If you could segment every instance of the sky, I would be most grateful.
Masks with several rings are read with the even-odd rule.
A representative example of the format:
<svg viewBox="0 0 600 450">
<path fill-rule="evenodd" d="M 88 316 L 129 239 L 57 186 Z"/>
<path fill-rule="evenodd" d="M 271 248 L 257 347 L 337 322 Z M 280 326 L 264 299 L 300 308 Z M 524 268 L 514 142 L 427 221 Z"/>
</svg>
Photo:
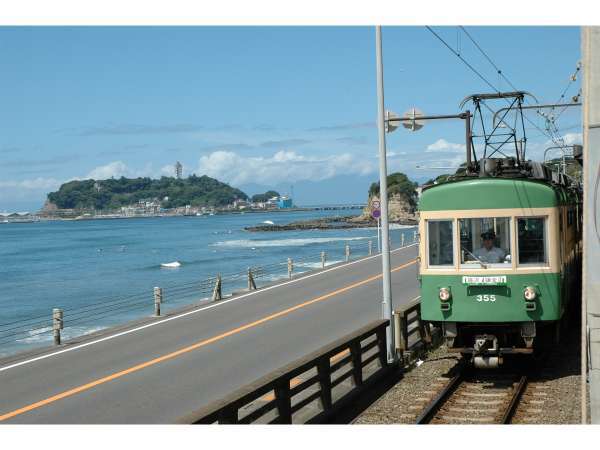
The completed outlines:
<svg viewBox="0 0 600 450">
<path fill-rule="evenodd" d="M 243 190 L 250 195 L 271 189 L 294 194 L 296 205 L 365 202 L 369 185 L 378 179 L 378 163 L 375 34 L 374 27 L 213 27 L 7 27 L 0 27 L 0 211 L 35 211 L 43 205 L 47 193 L 72 179 L 173 175 L 175 161 L 182 162 L 184 175 L 209 175 Z M 401 114 L 414 106 L 428 114 L 456 114 L 464 96 L 492 90 L 424 26 L 383 26 L 383 50 L 386 107 Z M 556 102 L 565 88 L 567 100 L 578 92 L 581 80 L 568 84 L 580 58 L 580 29 L 576 27 L 465 27 L 468 32 L 513 85 L 534 95 L 540 103 Z M 421 183 L 464 162 L 464 124 L 460 121 L 436 121 L 415 132 L 401 128 L 387 136 L 388 172 L 402 171 Z M 513 90 L 459 27 L 440 26 L 432 28 L 498 90 Z M 581 142 L 581 108 L 568 108 L 556 123 L 567 144 Z M 539 160 L 552 141 L 527 121 L 528 157 Z M 529 120 L 543 130 L 545 122 L 532 111 Z"/>
</svg>

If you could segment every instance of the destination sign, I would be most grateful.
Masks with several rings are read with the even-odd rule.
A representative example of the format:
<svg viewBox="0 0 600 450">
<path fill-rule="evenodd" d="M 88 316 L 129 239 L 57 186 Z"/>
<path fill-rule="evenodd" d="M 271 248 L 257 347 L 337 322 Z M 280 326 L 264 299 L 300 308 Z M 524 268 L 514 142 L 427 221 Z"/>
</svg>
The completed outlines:
<svg viewBox="0 0 600 450">
<path fill-rule="evenodd" d="M 466 285 L 507 285 L 507 276 L 463 276 L 462 283 Z"/>
</svg>

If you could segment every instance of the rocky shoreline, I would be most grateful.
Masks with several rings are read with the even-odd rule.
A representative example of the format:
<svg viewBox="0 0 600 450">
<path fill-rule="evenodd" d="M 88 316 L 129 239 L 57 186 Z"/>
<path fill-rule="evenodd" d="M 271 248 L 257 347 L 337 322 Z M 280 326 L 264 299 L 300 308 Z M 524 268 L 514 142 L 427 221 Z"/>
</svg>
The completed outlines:
<svg viewBox="0 0 600 450">
<path fill-rule="evenodd" d="M 244 229 L 251 232 L 278 231 L 307 230 L 347 229 L 370 227 L 377 227 L 377 221 L 368 216 L 361 215 L 359 216 L 339 216 L 293 222 L 286 224 L 262 224 L 254 226 L 246 227 Z M 404 220 L 389 222 L 403 225 L 417 225 L 417 219 L 404 219 Z"/>
</svg>

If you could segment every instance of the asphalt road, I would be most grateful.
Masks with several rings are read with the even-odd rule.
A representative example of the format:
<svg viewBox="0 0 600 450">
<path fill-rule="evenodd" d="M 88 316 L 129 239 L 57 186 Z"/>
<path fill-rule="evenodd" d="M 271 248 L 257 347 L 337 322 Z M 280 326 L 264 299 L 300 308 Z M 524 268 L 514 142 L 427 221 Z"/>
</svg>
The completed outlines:
<svg viewBox="0 0 600 450">
<path fill-rule="evenodd" d="M 77 345 L 65 347 L 62 352 L 53 349 L 35 357 L 28 356 L 0 366 L 0 423 L 25 423 L 48 424 L 71 423 L 87 424 L 106 423 L 172 423 L 179 417 L 208 403 L 380 317 L 381 311 L 381 261 L 379 257 L 370 257 L 226 300 L 141 326 L 136 326 Z M 412 246 L 392 252 L 392 291 L 394 306 L 407 303 L 419 295 L 416 279 L 416 247 Z"/>
</svg>

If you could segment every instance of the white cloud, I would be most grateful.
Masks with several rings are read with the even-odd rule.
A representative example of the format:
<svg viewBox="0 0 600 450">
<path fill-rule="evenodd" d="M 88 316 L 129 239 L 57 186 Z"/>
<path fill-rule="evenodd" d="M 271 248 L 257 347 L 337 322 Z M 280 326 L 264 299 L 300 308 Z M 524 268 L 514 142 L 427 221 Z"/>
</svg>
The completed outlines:
<svg viewBox="0 0 600 450">
<path fill-rule="evenodd" d="M 109 179 L 113 177 L 118 178 L 131 175 L 131 171 L 129 169 L 126 164 L 121 161 L 114 161 L 106 165 L 97 167 L 88 173 L 85 178 L 90 179 L 100 180 Z"/>
<path fill-rule="evenodd" d="M 114 161 L 105 165 L 96 167 L 83 178 L 76 177 L 71 180 L 93 179 L 98 180 L 103 180 L 113 178 L 127 177 L 131 178 L 142 177 L 153 177 L 160 176 L 160 174 L 168 174 L 165 171 L 168 166 L 163 167 L 158 175 L 153 168 L 152 163 L 147 163 L 142 169 L 136 170 L 132 169 L 121 161 Z M 173 170 L 167 175 L 172 176 Z"/>
<path fill-rule="evenodd" d="M 169 177 L 173 177 L 175 174 L 175 166 L 173 165 L 164 165 L 160 170 L 160 174 Z"/>
<path fill-rule="evenodd" d="M 27 179 L 18 181 L 12 180 L 8 180 L 0 181 L 0 201 L 4 204 L 3 209 L 10 205 L 15 205 L 19 202 L 36 202 L 44 196 L 47 192 L 55 190 L 60 186 L 61 181 L 53 178 L 49 178 L 37 177 L 39 178 Z"/>
<path fill-rule="evenodd" d="M 47 178 L 39 177 L 34 179 L 29 179 L 18 181 L 0 181 L 0 188 L 13 188 L 31 190 L 36 190 L 53 189 L 60 186 L 61 182 L 53 178 Z"/>
<path fill-rule="evenodd" d="M 581 144 L 583 140 L 583 136 L 582 133 L 568 133 L 562 136 L 562 137 L 566 145 L 568 145 Z"/>
<path fill-rule="evenodd" d="M 427 146 L 426 152 L 442 152 L 442 151 L 446 152 L 450 151 L 451 152 L 465 152 L 465 145 L 463 144 L 452 143 L 443 139 L 439 139 L 435 142 Z"/>
<path fill-rule="evenodd" d="M 280 151 L 270 156 L 242 156 L 236 153 L 228 151 L 216 151 L 200 158 L 197 173 L 204 174 L 235 185 L 245 184 L 250 182 L 270 185 L 283 182 L 295 182 L 304 180 L 317 181 L 328 179 L 338 175 L 364 175 L 374 173 L 376 168 L 372 161 L 360 160 L 348 153 L 320 157 L 303 155 L 293 151 Z"/>
</svg>

